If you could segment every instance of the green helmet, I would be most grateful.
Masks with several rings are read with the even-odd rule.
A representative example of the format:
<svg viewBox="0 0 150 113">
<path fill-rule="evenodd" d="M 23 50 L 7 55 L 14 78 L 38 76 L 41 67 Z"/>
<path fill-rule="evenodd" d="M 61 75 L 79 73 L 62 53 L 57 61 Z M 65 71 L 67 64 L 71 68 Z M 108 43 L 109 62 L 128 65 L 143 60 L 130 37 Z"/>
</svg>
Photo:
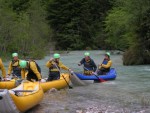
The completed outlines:
<svg viewBox="0 0 150 113">
<path fill-rule="evenodd" d="M 20 68 L 25 68 L 27 65 L 27 61 L 23 60 L 22 60 L 19 62 Z"/>
<path fill-rule="evenodd" d="M 60 58 L 60 54 L 56 53 L 52 56 L 55 58 Z"/>
<path fill-rule="evenodd" d="M 89 52 L 85 52 L 84 55 L 85 56 L 90 56 L 90 53 Z"/>
<path fill-rule="evenodd" d="M 18 53 L 14 53 L 13 52 L 12 57 L 14 57 L 18 56 Z"/>
<path fill-rule="evenodd" d="M 109 56 L 110 58 L 110 53 L 108 52 L 107 51 L 105 55 Z"/>
</svg>

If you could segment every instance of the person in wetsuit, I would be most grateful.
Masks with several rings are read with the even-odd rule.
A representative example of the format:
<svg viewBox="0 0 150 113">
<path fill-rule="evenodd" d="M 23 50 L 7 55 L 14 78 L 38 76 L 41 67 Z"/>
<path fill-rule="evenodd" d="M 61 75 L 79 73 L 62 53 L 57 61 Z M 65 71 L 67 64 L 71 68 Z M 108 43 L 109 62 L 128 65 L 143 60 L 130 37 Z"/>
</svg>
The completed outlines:
<svg viewBox="0 0 150 113">
<path fill-rule="evenodd" d="M 30 81 L 41 81 L 42 77 L 41 72 L 41 70 L 37 63 L 33 60 L 25 61 L 26 60 L 21 60 L 19 63 L 21 70 L 21 75 L 24 80 L 25 78 Z"/>
<path fill-rule="evenodd" d="M 97 74 L 100 75 L 104 75 L 108 72 L 109 72 L 112 65 L 112 62 L 110 58 L 110 53 L 108 51 L 105 55 L 105 57 L 103 61 L 99 66 L 99 68 Z"/>
<path fill-rule="evenodd" d="M 47 81 L 51 81 L 60 79 L 60 69 L 62 69 L 66 70 L 71 71 L 71 69 L 64 65 L 60 60 L 60 54 L 56 53 L 52 56 L 54 57 L 52 58 L 46 63 L 46 67 L 50 68 L 49 69 L 49 73 Z"/>
<path fill-rule="evenodd" d="M 85 52 L 84 55 L 85 56 L 78 64 L 78 66 L 81 66 L 83 63 L 84 73 L 86 75 L 91 75 L 96 71 L 97 67 L 93 59 L 91 59 L 90 54 L 89 52 Z"/>
<path fill-rule="evenodd" d="M 15 77 L 21 78 L 21 68 L 19 67 L 19 63 L 20 61 L 18 57 L 18 53 L 14 53 L 12 54 L 13 60 L 9 63 L 8 72 L 9 77 L 11 74 L 12 71 L 12 76 Z"/>
<path fill-rule="evenodd" d="M 4 79 L 4 81 L 6 77 L 6 73 L 5 68 L 3 64 L 1 57 L 0 60 L 0 68 L 2 72 L 2 76 Z M 0 75 L 0 81 L 2 79 Z"/>
</svg>

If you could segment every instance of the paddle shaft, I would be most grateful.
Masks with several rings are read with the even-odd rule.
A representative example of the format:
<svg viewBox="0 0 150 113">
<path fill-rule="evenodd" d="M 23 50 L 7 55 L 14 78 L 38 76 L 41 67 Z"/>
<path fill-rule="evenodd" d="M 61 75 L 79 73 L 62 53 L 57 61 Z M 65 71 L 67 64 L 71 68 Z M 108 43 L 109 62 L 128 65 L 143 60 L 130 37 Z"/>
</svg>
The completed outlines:
<svg viewBox="0 0 150 113">
<path fill-rule="evenodd" d="M 13 90 L 11 91 L 18 92 L 32 92 L 36 90 Z"/>
<path fill-rule="evenodd" d="M 15 94 L 16 96 L 18 92 L 32 92 L 36 90 L 11 90 L 15 92 Z M 0 92 L 3 92 L 5 90 L 0 90 Z"/>
<path fill-rule="evenodd" d="M 0 92 L 3 92 L 5 90 L 1 89 Z"/>
<path fill-rule="evenodd" d="M 16 96 L 17 96 L 21 95 L 17 93 L 22 92 L 32 92 L 36 90 L 11 90 L 14 91 Z"/>
<path fill-rule="evenodd" d="M 17 93 L 18 92 L 32 92 L 36 90 L 11 90 Z"/>
<path fill-rule="evenodd" d="M 98 79 L 100 82 L 104 82 L 106 81 L 100 78 L 95 74 L 93 73 Z M 84 69 L 87 69 L 85 70 L 89 71 L 89 68 L 88 70 L 85 66 Z"/>
<path fill-rule="evenodd" d="M 73 87 L 69 85 L 69 84 L 63 75 L 62 76 L 67 84 L 70 90 L 71 89 L 73 88 Z M 60 70 L 54 61 L 54 64 L 60 73 L 62 72 Z"/>
</svg>

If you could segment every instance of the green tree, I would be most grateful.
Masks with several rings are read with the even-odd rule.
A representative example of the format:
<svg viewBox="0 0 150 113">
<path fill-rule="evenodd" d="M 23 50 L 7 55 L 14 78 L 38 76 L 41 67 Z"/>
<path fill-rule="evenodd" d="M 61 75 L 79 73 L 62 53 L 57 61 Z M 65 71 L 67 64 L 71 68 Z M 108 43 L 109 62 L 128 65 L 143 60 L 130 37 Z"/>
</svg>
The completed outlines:
<svg viewBox="0 0 150 113">
<path fill-rule="evenodd" d="M 53 30 L 54 35 L 53 38 L 56 42 L 58 49 L 65 49 L 69 48 L 76 49 L 84 49 L 87 47 L 95 48 L 98 44 L 99 46 L 101 44 L 97 43 L 99 39 L 101 39 L 99 31 L 100 33 L 102 30 L 102 21 L 104 18 L 106 14 L 106 12 L 110 7 L 111 6 L 109 2 L 109 0 L 98 0 L 94 1 L 90 0 L 70 0 L 72 1 L 66 0 L 52 0 L 48 5 L 48 19 L 50 26 Z"/>
<path fill-rule="evenodd" d="M 148 21 L 150 5 L 150 1 L 148 0 L 142 0 L 144 1 L 138 0 L 128 0 L 124 1 L 120 0 L 116 0 L 116 1 L 112 10 L 111 10 L 106 18 L 105 23 L 106 28 L 105 28 L 107 35 L 107 37 L 106 42 L 117 49 L 120 49 L 126 51 L 123 58 L 123 63 L 126 65 L 141 64 L 145 64 L 150 63 L 150 59 L 149 61 L 147 58 L 149 51 L 149 47 L 146 45 L 149 45 L 149 21 Z M 146 50 L 147 52 L 147 53 L 145 52 Z"/>
<path fill-rule="evenodd" d="M 24 1 L 20 0 L 13 1 L 15 0 L 9 1 L 5 0 L 1 0 L 0 3 L 1 7 L 0 8 L 0 28 L 2 29 L 0 32 L 1 36 L 0 38 L 1 44 L 0 48 L 3 52 L 4 54 L 8 54 L 14 52 L 19 52 L 20 55 L 27 56 L 35 58 L 42 58 L 46 52 L 46 48 L 47 48 L 51 40 L 51 38 L 50 29 L 47 22 L 45 18 L 46 18 L 47 15 L 45 7 L 42 2 L 42 0 L 36 0 L 32 1 L 26 0 L 28 1 L 22 0 Z"/>
<path fill-rule="evenodd" d="M 0 43 L 1 43 L 0 45 L 1 55 L 5 57 L 6 55 L 9 51 L 9 44 L 12 40 L 13 36 L 12 37 L 13 32 L 12 31 L 15 25 L 14 24 L 15 20 L 17 17 L 17 15 L 11 10 L 12 9 L 8 7 L 8 3 L 3 0 L 3 1 L 1 0 L 0 3 L 0 29 L 1 27 L 0 34 Z"/>
</svg>

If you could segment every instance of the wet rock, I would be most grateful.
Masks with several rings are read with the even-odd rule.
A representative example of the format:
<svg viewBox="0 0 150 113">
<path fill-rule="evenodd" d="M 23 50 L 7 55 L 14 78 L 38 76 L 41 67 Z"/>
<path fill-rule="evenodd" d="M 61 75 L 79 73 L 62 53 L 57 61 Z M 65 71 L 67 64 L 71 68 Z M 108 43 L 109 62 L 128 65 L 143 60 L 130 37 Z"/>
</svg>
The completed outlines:
<svg viewBox="0 0 150 113">
<path fill-rule="evenodd" d="M 110 55 L 123 55 L 124 52 L 122 51 L 117 50 L 113 50 L 109 52 L 112 54 Z"/>
<path fill-rule="evenodd" d="M 55 88 L 52 88 L 47 92 L 51 93 L 55 93 L 59 91 Z"/>
<path fill-rule="evenodd" d="M 146 64 L 150 64 L 150 61 L 148 53 L 144 52 L 144 47 L 143 49 L 140 45 L 136 45 L 134 46 L 129 48 L 123 55 L 123 64 L 126 65 L 139 65 Z"/>
<path fill-rule="evenodd" d="M 144 110 L 140 111 L 136 113 L 146 113 L 146 111 Z"/>
<path fill-rule="evenodd" d="M 42 83 L 46 82 L 47 78 L 43 79 L 41 81 Z"/>
<path fill-rule="evenodd" d="M 76 110 L 76 113 L 83 113 L 83 110 Z"/>
</svg>

